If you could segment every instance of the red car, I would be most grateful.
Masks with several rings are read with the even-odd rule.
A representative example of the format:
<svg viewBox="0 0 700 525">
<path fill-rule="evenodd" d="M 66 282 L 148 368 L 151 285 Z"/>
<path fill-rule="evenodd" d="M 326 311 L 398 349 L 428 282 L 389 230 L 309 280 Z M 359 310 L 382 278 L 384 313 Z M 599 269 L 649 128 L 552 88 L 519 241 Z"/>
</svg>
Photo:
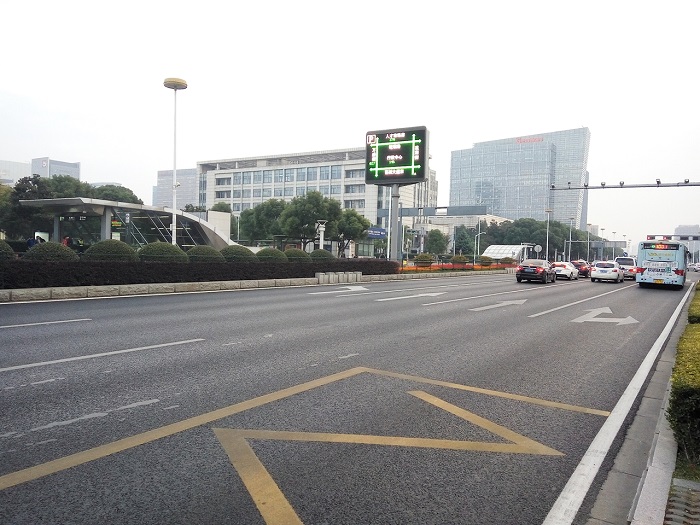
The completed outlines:
<svg viewBox="0 0 700 525">
<path fill-rule="evenodd" d="M 590 269 L 588 264 L 586 261 L 582 260 L 574 260 L 576 261 L 571 261 L 573 265 L 577 268 L 579 272 L 579 276 L 584 277 L 589 277 L 590 273 Z"/>
</svg>

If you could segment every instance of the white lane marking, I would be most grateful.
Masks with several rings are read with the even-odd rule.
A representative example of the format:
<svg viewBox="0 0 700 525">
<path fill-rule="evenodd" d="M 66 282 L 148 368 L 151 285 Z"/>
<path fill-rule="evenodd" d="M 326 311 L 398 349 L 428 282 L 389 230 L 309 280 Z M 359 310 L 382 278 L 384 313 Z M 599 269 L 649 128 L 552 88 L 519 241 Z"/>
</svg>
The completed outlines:
<svg viewBox="0 0 700 525">
<path fill-rule="evenodd" d="M 471 311 L 483 311 L 501 307 L 511 305 L 521 305 L 525 303 L 526 299 L 521 300 L 507 301 L 499 301 L 495 304 L 485 306 L 476 308 L 468 309 Z"/>
<path fill-rule="evenodd" d="M 42 426 L 31 428 L 29 431 L 31 432 L 48 429 L 59 426 L 63 426 L 75 423 L 84 420 L 108 416 L 108 412 L 98 412 L 89 414 L 76 418 L 70 420 L 53 422 Z"/>
<path fill-rule="evenodd" d="M 388 298 L 376 299 L 377 302 L 381 302 L 408 299 L 424 297 L 437 297 L 447 292 L 433 292 L 431 293 L 424 293 L 405 296 L 392 297 Z"/>
<path fill-rule="evenodd" d="M 356 285 L 358 286 L 344 286 L 342 290 L 336 290 L 316 292 L 308 292 L 309 296 L 310 295 L 329 294 L 352 291 L 350 292 L 359 291 L 367 291 L 368 289 L 363 286 Z"/>
<path fill-rule="evenodd" d="M 347 355 L 338 357 L 338 359 L 345 359 L 361 355 L 358 353 L 352 353 Z"/>
<path fill-rule="evenodd" d="M 503 295 L 515 293 L 533 292 L 546 290 L 552 288 L 551 286 L 545 288 L 541 287 L 529 289 L 522 289 L 500 292 L 481 295 L 440 301 L 429 303 L 425 303 L 421 306 L 429 306 L 448 303 L 457 302 L 481 298 L 498 296 Z M 563 286 L 561 285 L 553 285 L 556 286 Z"/>
<path fill-rule="evenodd" d="M 548 514 L 542 525 L 570 525 L 575 518 L 581 505 L 611 446 L 656 360 L 692 291 L 695 284 L 693 282 L 675 310 L 664 329 L 655 342 L 627 387 L 591 444 Z"/>
<path fill-rule="evenodd" d="M 89 321 L 93 320 L 89 318 L 85 318 L 83 319 L 75 319 L 55 321 L 40 322 L 30 323 L 11 325 L 1 325 L 0 329 L 5 328 L 13 328 L 22 327 L 37 326 L 57 324 L 66 323 L 78 322 Z"/>
<path fill-rule="evenodd" d="M 0 372 L 25 369 L 30 368 L 55 364 L 75 361 L 115 355 L 165 347 L 186 344 L 196 342 L 204 341 L 204 339 L 192 339 L 190 340 L 186 340 L 134 348 L 102 353 L 79 356 L 68 358 L 42 362 L 32 363 L 22 365 L 18 365 L 4 368 L 0 368 Z"/>
<path fill-rule="evenodd" d="M 548 314 L 552 312 L 572 306 L 595 299 L 614 293 L 622 291 L 630 287 L 630 286 L 626 286 L 621 288 L 617 288 L 614 290 L 597 295 L 577 301 L 570 303 L 528 316 L 530 318 L 534 318 L 539 316 Z M 636 287 L 636 285 L 631 285 Z"/>
<path fill-rule="evenodd" d="M 448 285 L 437 285 L 415 287 L 399 289 L 394 289 L 375 291 L 360 292 L 352 294 L 343 295 L 339 295 L 336 297 L 350 297 L 360 295 L 385 294 L 409 291 L 414 291 L 441 288 L 457 288 L 468 287 L 483 284 L 488 284 L 504 282 L 504 280 L 487 281 L 483 281 L 476 283 L 450 284 Z"/>
<path fill-rule="evenodd" d="M 59 380 L 63 380 L 66 378 L 60 377 L 58 378 L 54 378 L 41 381 L 33 382 L 29 384 L 33 386 L 53 382 Z"/>
<path fill-rule="evenodd" d="M 586 322 L 598 322 L 617 323 L 618 325 L 622 325 L 638 323 L 638 321 L 630 316 L 623 318 L 614 318 L 598 317 L 599 314 L 612 314 L 612 310 L 608 307 L 600 307 L 602 308 L 589 309 L 586 314 L 572 320 L 571 322 L 581 323 Z"/>
</svg>

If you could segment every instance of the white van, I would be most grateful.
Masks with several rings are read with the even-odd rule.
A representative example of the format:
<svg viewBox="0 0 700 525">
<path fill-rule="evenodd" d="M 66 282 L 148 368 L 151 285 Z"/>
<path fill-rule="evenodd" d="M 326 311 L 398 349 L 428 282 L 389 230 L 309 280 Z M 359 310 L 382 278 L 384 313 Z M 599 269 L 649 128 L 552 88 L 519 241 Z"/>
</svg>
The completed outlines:
<svg viewBox="0 0 700 525">
<path fill-rule="evenodd" d="M 635 257 L 631 256 L 619 256 L 614 259 L 619 265 L 623 272 L 624 279 L 630 279 L 634 280 L 636 278 L 637 268 L 637 261 Z"/>
</svg>

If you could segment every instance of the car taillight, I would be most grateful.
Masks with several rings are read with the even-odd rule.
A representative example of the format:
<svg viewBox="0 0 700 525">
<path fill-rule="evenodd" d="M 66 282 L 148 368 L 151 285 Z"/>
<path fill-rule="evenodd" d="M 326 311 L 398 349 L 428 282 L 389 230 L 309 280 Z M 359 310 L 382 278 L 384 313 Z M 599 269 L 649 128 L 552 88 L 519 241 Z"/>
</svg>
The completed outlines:
<svg viewBox="0 0 700 525">
<path fill-rule="evenodd" d="M 640 267 L 638 267 L 635 269 L 636 273 L 644 273 L 645 269 L 646 268 Z"/>
<path fill-rule="evenodd" d="M 516 272 L 521 272 L 523 269 L 523 267 L 521 266 L 517 266 L 516 268 Z"/>
</svg>

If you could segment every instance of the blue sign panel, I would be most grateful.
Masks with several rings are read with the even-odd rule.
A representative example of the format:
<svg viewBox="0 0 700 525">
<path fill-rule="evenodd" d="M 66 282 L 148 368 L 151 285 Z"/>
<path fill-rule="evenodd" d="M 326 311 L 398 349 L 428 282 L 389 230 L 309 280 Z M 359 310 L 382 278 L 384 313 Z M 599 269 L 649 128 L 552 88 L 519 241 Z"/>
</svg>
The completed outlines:
<svg viewBox="0 0 700 525">
<path fill-rule="evenodd" d="M 387 237 L 387 233 L 385 228 L 372 228 L 368 229 L 367 237 L 371 239 L 383 239 Z"/>
</svg>

